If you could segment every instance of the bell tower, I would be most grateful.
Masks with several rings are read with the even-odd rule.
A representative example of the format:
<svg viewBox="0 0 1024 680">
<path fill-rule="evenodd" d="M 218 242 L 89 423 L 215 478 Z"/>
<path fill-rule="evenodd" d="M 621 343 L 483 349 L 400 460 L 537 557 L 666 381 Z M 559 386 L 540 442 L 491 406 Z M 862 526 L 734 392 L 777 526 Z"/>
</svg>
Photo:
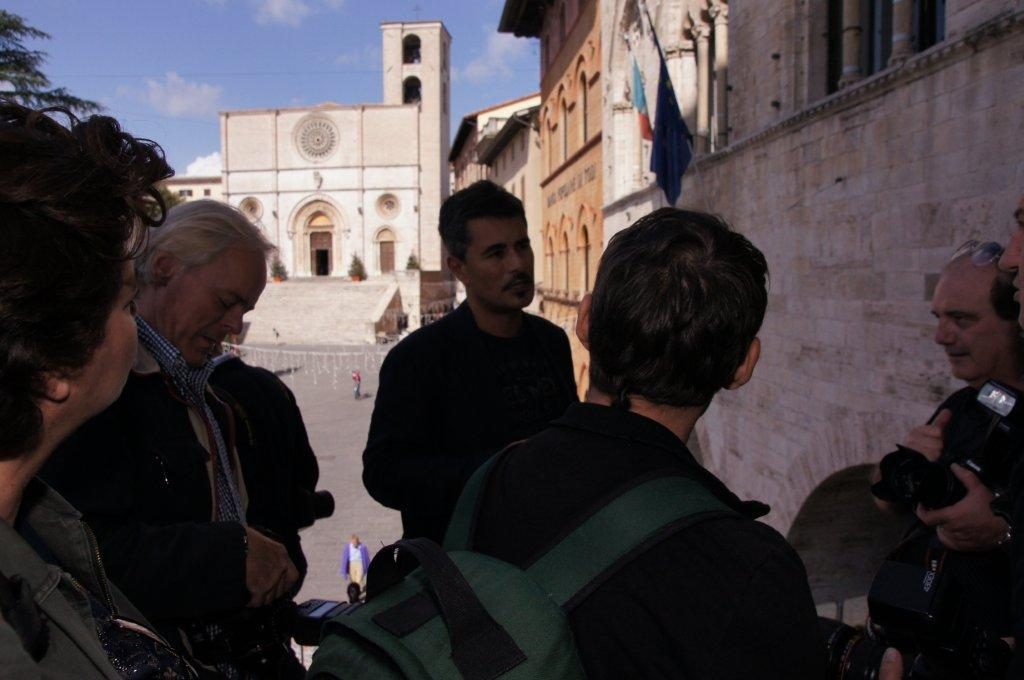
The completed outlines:
<svg viewBox="0 0 1024 680">
<path fill-rule="evenodd" d="M 441 21 L 382 22 L 383 88 L 384 104 L 418 106 L 419 171 L 420 175 L 419 221 L 420 265 L 425 272 L 442 270 L 442 245 L 437 229 L 437 219 L 441 203 L 449 194 L 449 176 L 447 162 L 450 140 L 450 55 L 451 37 Z"/>
</svg>

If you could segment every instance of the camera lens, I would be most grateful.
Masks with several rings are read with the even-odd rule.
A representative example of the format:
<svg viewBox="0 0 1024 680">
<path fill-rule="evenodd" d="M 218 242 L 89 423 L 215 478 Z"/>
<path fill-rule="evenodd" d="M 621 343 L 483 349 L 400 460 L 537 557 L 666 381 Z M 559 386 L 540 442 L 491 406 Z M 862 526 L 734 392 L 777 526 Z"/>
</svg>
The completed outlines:
<svg viewBox="0 0 1024 680">
<path fill-rule="evenodd" d="M 826 677 L 835 680 L 877 680 L 880 667 L 886 646 L 868 637 L 862 631 L 838 621 L 818 616 L 819 629 L 825 642 L 828 656 L 828 669 Z"/>
</svg>

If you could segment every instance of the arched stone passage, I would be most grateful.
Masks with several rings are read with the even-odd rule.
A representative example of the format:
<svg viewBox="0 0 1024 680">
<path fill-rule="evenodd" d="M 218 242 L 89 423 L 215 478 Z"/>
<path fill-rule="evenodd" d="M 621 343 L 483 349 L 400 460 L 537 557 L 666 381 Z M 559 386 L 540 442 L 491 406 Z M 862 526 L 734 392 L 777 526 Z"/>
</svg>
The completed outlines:
<svg viewBox="0 0 1024 680">
<path fill-rule="evenodd" d="M 793 523 L 787 538 L 799 554 L 805 565 L 812 594 L 816 604 L 840 602 L 866 595 L 874 575 L 888 553 L 900 539 L 911 520 L 910 516 L 891 514 L 876 508 L 869 488 L 873 464 L 865 464 L 847 468 L 829 476 L 806 498 Z"/>
</svg>

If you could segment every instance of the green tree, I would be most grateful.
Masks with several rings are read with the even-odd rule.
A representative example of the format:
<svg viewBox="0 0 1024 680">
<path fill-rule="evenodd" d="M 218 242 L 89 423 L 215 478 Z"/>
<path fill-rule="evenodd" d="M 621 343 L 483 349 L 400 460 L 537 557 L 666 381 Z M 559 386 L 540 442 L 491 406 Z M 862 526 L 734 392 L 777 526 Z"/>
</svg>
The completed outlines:
<svg viewBox="0 0 1024 680">
<path fill-rule="evenodd" d="M 353 255 L 348 271 L 349 276 L 358 280 L 365 280 L 367 276 L 365 267 L 362 261 L 357 255 Z"/>
<path fill-rule="evenodd" d="M 165 214 L 174 206 L 180 203 L 184 200 L 161 183 L 157 185 L 157 189 L 163 199 L 165 208 Z M 159 207 L 154 201 L 148 209 L 151 217 L 155 218 L 159 216 Z"/>
<path fill-rule="evenodd" d="M 47 55 L 41 51 L 28 49 L 23 42 L 30 39 L 50 39 L 50 35 L 29 25 L 18 15 L 0 9 L 0 98 L 6 98 L 33 108 L 52 106 L 63 106 L 81 115 L 100 111 L 102 107 L 98 103 L 73 96 L 64 87 L 53 88 L 50 81 L 41 69 Z"/>
</svg>

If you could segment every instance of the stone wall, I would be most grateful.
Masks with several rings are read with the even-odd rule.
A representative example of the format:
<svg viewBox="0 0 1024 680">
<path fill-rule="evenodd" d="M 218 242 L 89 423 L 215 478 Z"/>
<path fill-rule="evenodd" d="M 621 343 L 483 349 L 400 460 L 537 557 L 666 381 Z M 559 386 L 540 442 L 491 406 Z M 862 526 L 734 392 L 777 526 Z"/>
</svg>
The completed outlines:
<svg viewBox="0 0 1024 680">
<path fill-rule="evenodd" d="M 707 465 L 742 497 L 762 498 L 774 507 L 767 521 L 785 533 L 808 495 L 829 475 L 855 465 L 874 462 L 913 426 L 925 420 L 943 396 L 954 389 L 944 356 L 932 341 L 934 328 L 927 304 L 937 275 L 952 250 L 969 237 L 1006 241 L 1024 175 L 1024 17 L 1019 15 L 967 30 L 898 67 L 887 69 L 773 125 L 752 114 L 743 119 L 745 89 L 738 86 L 729 105 L 747 134 L 721 153 L 703 159 L 684 178 L 683 203 L 720 212 L 767 254 L 772 279 L 761 362 L 751 383 L 739 391 L 721 393 L 704 418 L 698 432 Z M 758 102 L 767 94 L 753 87 L 777 68 L 761 45 L 780 41 L 751 27 L 737 1 L 732 17 L 730 79 L 750 86 Z M 1021 4 L 950 2 L 950 30 L 963 12 L 982 12 L 981 6 Z M 769 30 L 784 31 L 786 23 L 768 19 Z"/>
</svg>

